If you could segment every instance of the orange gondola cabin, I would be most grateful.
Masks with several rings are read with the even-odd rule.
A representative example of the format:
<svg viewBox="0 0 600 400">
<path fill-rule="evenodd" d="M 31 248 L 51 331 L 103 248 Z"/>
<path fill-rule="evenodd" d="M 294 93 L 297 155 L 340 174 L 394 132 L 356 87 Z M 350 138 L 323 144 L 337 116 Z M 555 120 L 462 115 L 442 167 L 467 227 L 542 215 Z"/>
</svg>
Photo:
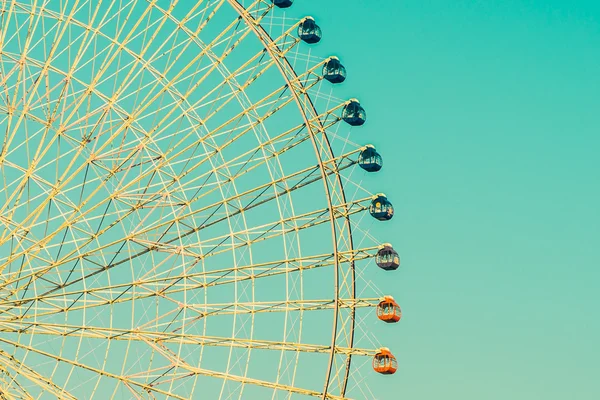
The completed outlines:
<svg viewBox="0 0 600 400">
<path fill-rule="evenodd" d="M 373 369 L 377 372 L 381 374 L 394 374 L 397 370 L 397 363 L 396 359 L 389 350 L 388 348 L 381 348 L 378 352 L 374 357 L 373 362 Z"/>
<path fill-rule="evenodd" d="M 392 296 L 385 296 L 383 300 L 378 304 L 377 309 L 377 317 L 381 320 L 388 323 L 395 323 L 400 321 L 402 314 L 400 306 L 397 304 Z"/>
</svg>

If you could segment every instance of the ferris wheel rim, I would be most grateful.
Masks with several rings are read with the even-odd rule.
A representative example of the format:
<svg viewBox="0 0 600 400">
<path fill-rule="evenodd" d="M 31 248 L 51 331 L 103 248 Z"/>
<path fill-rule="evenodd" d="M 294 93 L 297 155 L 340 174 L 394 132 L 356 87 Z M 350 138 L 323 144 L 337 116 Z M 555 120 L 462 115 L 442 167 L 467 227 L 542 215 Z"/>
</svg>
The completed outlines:
<svg viewBox="0 0 600 400">
<path fill-rule="evenodd" d="M 297 79 L 298 75 L 286 57 L 278 57 L 273 51 L 277 46 L 271 37 L 261 24 L 256 21 L 238 0 L 226 0 L 235 9 L 263 44 L 269 55 L 277 65 L 280 72 L 293 94 L 296 103 L 308 130 L 319 165 L 329 207 L 330 220 L 332 231 L 333 248 L 335 260 L 334 272 L 335 276 L 335 289 L 334 294 L 336 303 L 332 331 L 331 351 L 324 386 L 322 400 L 326 399 L 332 374 L 332 370 L 336 353 L 336 344 L 338 332 L 339 304 L 339 274 L 340 266 L 338 256 L 338 241 L 336 227 L 336 219 L 334 215 L 331 191 L 326 174 L 324 163 L 318 150 L 314 131 L 309 118 L 300 101 L 300 96 L 303 96 L 310 110 L 317 116 L 319 115 L 311 98 L 305 90 L 295 90 L 294 85 L 304 88 L 301 82 Z M 343 398 L 347 387 L 351 364 L 352 355 L 350 353 L 347 358 L 343 381 L 340 392 Z M 321 120 L 317 117 L 318 130 L 322 133 L 327 148 L 327 152 L 333 159 L 333 151 Z M 354 330 L 356 309 L 352 308 L 350 319 L 350 337 L 348 347 L 352 348 L 354 343 Z M 336 169 L 334 173 L 336 181 L 343 204 L 347 203 L 345 193 L 339 172 Z M 354 247 L 351 226 L 349 216 L 345 216 L 344 221 L 348 234 L 349 250 L 352 251 Z M 356 297 L 356 280 L 354 263 L 351 262 L 351 290 L 352 298 Z M 272 2 L 268 7 L 275 8 Z M 290 73 L 289 77 L 286 72 Z"/>
<path fill-rule="evenodd" d="M 325 128 L 321 117 L 317 111 L 312 97 L 305 91 L 304 92 L 295 88 L 294 84 L 302 86 L 299 76 L 292 66 L 289 59 L 285 57 L 281 60 L 274 56 L 271 45 L 276 46 L 276 41 L 267 32 L 262 24 L 257 24 L 247 23 L 248 27 L 253 28 L 254 32 L 262 43 L 260 29 L 268 40 L 269 45 L 264 48 L 270 49 L 269 54 L 271 59 L 275 60 L 278 67 L 283 68 L 283 72 L 288 71 L 293 72 L 293 77 L 288 76 L 284 73 L 282 75 L 292 90 L 296 104 L 301 114 L 313 145 L 313 148 L 318 160 L 318 165 L 325 188 L 328 205 L 327 209 L 331 226 L 334 255 L 333 265 L 334 264 L 335 285 L 333 306 L 334 312 L 334 320 L 332 332 L 332 343 L 330 347 L 328 368 L 325 385 L 323 391 L 318 395 L 327 398 L 335 397 L 334 390 L 344 396 L 347 388 L 351 368 L 352 355 L 359 354 L 353 352 L 355 328 L 355 319 L 356 311 L 355 306 L 350 306 L 342 304 L 344 299 L 356 300 L 356 271 L 354 261 L 361 258 L 354 258 L 354 245 L 349 213 L 342 214 L 348 205 L 340 172 L 342 168 L 338 169 L 337 158 L 333 154 L 333 150 L 328 136 L 324 130 L 330 127 Z M 332 157 L 321 157 L 316 140 L 316 136 L 320 136 L 322 140 L 320 149 L 324 151 L 324 155 L 330 154 Z M 339 378 L 335 389 L 329 390 L 329 383 L 334 375 Z M 341 242 L 343 239 L 347 240 L 349 257 L 345 255 Z M 348 285 L 350 289 L 350 295 L 343 296 L 341 285 Z M 256 3 L 268 4 L 271 10 L 274 5 L 264 0 L 257 0 Z M 347 229 L 337 230 L 337 225 L 338 220 Z M 243 8 L 238 0 L 226 0 L 231 4 L 236 3 Z M 100 99 L 104 98 L 96 93 L 96 87 L 91 89 Z M 345 339 L 349 345 L 345 346 L 339 344 Z M 52 64 L 48 63 L 47 66 L 49 70 L 53 69 Z M 345 305 L 347 313 L 343 314 L 341 312 Z M 334 196 L 336 195 L 340 196 L 336 203 Z M 335 357 L 336 369 L 333 371 L 334 359 Z M 288 179 L 288 176 L 283 175 L 281 179 Z M 144 67 L 151 67 L 151 64 L 145 64 Z M 86 336 L 82 334 L 79 338 L 79 340 Z M 334 211 L 338 212 L 334 218 Z M 326 114 L 331 115 L 331 110 Z M 86 290 L 86 295 L 91 292 Z M 335 191 L 339 186 L 339 192 Z M 346 262 L 349 266 L 343 266 Z M 349 329 L 349 331 L 341 331 L 345 329 Z M 338 363 L 344 357 L 343 362 Z M 339 366 L 345 363 L 345 367 Z M 339 382 L 343 377 L 343 383 Z M 313 113 L 316 118 L 309 114 Z M 81 223 L 88 223 L 86 220 Z M 223 201 L 228 201 L 224 197 Z M 273 180 L 273 174 L 270 179 Z M 229 219 L 229 213 L 226 218 Z M 364 249 L 358 249 L 359 252 Z M 105 351 L 108 352 L 108 346 Z M 256 21 L 251 15 L 249 16 Z M 104 361 L 106 363 L 106 355 Z M 102 369 L 106 369 L 103 365 Z M 350 314 L 349 318 L 346 316 Z"/>
</svg>

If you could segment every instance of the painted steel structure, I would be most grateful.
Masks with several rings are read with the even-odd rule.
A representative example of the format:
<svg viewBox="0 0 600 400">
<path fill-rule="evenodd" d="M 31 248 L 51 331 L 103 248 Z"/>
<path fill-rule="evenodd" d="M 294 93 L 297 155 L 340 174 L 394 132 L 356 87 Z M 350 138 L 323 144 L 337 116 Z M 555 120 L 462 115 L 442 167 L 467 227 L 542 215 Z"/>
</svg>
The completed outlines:
<svg viewBox="0 0 600 400">
<path fill-rule="evenodd" d="M 220 399 L 257 395 L 288 398 L 294 395 L 331 399 L 346 399 L 355 357 L 382 358 L 379 349 L 356 347 L 357 311 L 380 306 L 381 298 L 357 296 L 357 264 L 377 257 L 379 244 L 354 246 L 353 217 L 369 213 L 374 198 L 370 194 L 347 200 L 343 173 L 357 167 L 364 147 L 356 146 L 336 156 L 328 132 L 344 120 L 357 127 L 365 123 L 366 113 L 356 100 L 341 101 L 319 113 L 310 93 L 325 81 L 340 83 L 345 79 L 324 76 L 324 67 L 337 57 L 325 59 L 298 73 L 290 56 L 304 44 L 296 32 L 306 18 L 286 27 L 279 36 L 268 32 L 265 22 L 275 7 L 290 7 L 293 2 L 219 0 L 106 2 L 89 0 L 58 1 L 11 1 L 0 4 L 0 126 L 4 132 L 0 160 L 4 181 L 0 191 L 0 393 L 6 398 L 104 398 L 115 397 L 187 399 L 214 387 Z M 304 340 L 313 314 L 328 315 L 327 342 L 313 343 Z M 320 271 L 331 271 L 331 286 L 318 297 L 306 295 L 303 282 Z M 330 237 L 326 252 L 299 245 L 305 234 L 321 234 L 325 227 Z M 323 381 L 316 387 L 296 377 L 309 366 L 323 366 Z M 288 155 L 299 153 L 310 143 L 312 163 L 287 167 Z M 298 193 L 313 193 L 319 185 L 323 201 L 298 206 Z M 284 338 L 277 340 L 269 335 L 271 315 L 281 324 Z M 273 376 L 264 375 L 253 359 L 275 366 Z M 276 285 L 286 288 L 277 299 Z"/>
</svg>

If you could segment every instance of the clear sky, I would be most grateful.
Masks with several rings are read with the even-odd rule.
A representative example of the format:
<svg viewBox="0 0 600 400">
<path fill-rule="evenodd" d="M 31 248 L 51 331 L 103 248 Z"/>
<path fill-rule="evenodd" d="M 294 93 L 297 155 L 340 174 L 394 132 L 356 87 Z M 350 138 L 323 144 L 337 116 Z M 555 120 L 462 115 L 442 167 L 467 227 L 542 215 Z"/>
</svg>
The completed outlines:
<svg viewBox="0 0 600 400">
<path fill-rule="evenodd" d="M 293 380 L 296 353 L 245 347 L 197 346 L 193 340 L 169 343 L 162 354 L 147 343 L 168 330 L 216 345 L 225 343 L 205 336 L 274 341 L 301 342 L 330 345 L 331 313 L 305 312 L 301 320 L 283 313 L 226 314 L 231 302 L 263 301 L 281 312 L 283 299 L 323 299 L 333 295 L 333 268 L 296 268 L 320 263 L 267 263 L 285 257 L 330 254 L 328 226 L 303 231 L 302 251 L 295 252 L 293 239 L 278 237 L 281 218 L 327 207 L 316 184 L 301 190 L 293 210 L 280 198 L 250 210 L 256 199 L 231 201 L 233 195 L 315 162 L 309 140 L 283 153 L 288 138 L 275 140 L 286 168 L 271 170 L 266 152 L 252 151 L 263 135 L 238 134 L 246 125 L 227 113 L 251 114 L 243 103 L 225 107 L 230 89 L 206 92 L 223 79 L 224 67 L 207 73 L 208 50 L 225 52 L 232 41 L 214 38 L 236 15 L 225 7 L 212 18 L 202 40 L 220 42 L 199 52 L 198 44 L 183 34 L 158 10 L 146 13 L 147 1 L 81 2 L 75 23 L 47 11 L 69 9 L 71 3 L 50 0 L 29 14 L 19 7 L 0 29 L 10 33 L 2 44 L 3 103 L 22 113 L 6 112 L 0 121 L 13 143 L 2 159 L 1 208 L 10 212 L 0 250 L 0 263 L 23 265 L 3 283 L 6 330 L 0 336 L 1 363 L 11 354 L 82 398 L 109 398 L 114 392 L 127 399 L 131 392 L 109 375 L 72 367 L 67 360 L 158 385 L 207 398 L 240 398 L 241 386 L 234 380 L 223 386 L 221 378 L 193 377 L 171 384 L 169 379 L 194 370 L 182 366 L 172 369 L 172 352 L 191 366 L 285 383 Z M 401 304 L 404 316 L 400 324 L 383 324 L 369 308 L 369 330 L 398 357 L 399 371 L 395 376 L 379 376 L 366 365 L 362 370 L 378 400 L 600 400 L 600 321 L 597 316 L 600 305 L 600 0 L 296 0 L 292 9 L 273 11 L 294 21 L 311 14 L 323 29 L 323 41 L 314 47 L 301 43 L 300 50 L 322 57 L 338 55 L 350 73 L 346 82 L 332 89 L 335 98 L 358 98 L 369 114 L 367 124 L 350 132 L 352 142 L 375 145 L 384 158 L 384 170 L 372 175 L 359 170 L 351 176 L 369 191 L 386 193 L 397 209 L 393 220 L 384 224 L 365 217 L 360 224 L 380 242 L 391 242 L 400 253 L 403 266 L 390 274 L 370 264 L 364 275 Z M 302 351 L 294 385 L 322 387 L 323 371 L 327 354 Z M 288 117 L 289 108 L 261 121 L 280 135 L 301 120 Z M 252 99 L 282 83 L 274 67 L 256 81 L 269 85 L 248 88 Z M 226 66 L 241 64 L 250 50 L 263 51 L 256 41 L 227 60 Z M 143 49 L 163 74 L 152 75 L 134 53 Z M 84 22 L 104 14 L 117 16 L 97 31 Z M 55 43 L 68 43 L 71 49 L 57 52 L 50 64 L 31 61 L 47 57 Z M 259 400 L 265 397 L 256 385 L 248 385 L 241 398 Z M 263 169 L 252 173 L 229 172 L 262 159 Z M 303 270 L 303 280 L 273 273 L 279 268 Z M 22 310 L 22 330 L 11 328 L 13 308 Z M 192 0 L 179 0 L 174 17 L 185 15 Z M 191 102 L 200 101 L 175 124 L 179 108 Z M 110 333 L 135 331 L 128 343 Z M 41 320 L 53 337 L 38 335 Z M 86 6 L 101 4 L 102 13 L 90 12 Z M 95 142 L 74 140 L 85 132 Z M 41 277 L 48 272 L 65 286 Z M 30 195 L 29 186 L 39 182 L 37 194 Z M 124 52 L 118 40 L 130 40 Z M 260 242 L 269 232 L 276 240 Z M 276 106 L 268 101 L 259 112 Z M 235 146 L 224 145 L 235 134 Z M 27 57 L 13 57 L 27 48 Z M 327 82 L 322 102 L 332 87 Z M 166 9 L 171 0 L 157 2 Z"/>
<path fill-rule="evenodd" d="M 335 49 L 349 70 L 349 80 L 335 94 L 359 97 L 370 116 L 357 141 L 384 147 L 385 169 L 370 181 L 370 189 L 384 191 L 396 206 L 397 215 L 391 223 L 378 225 L 377 237 L 393 242 L 401 251 L 403 271 L 377 283 L 385 292 L 394 293 L 404 309 L 403 321 L 392 329 L 382 327 L 381 341 L 389 344 L 399 358 L 400 370 L 394 377 L 375 377 L 372 381 L 382 399 L 457 399 L 590 400 L 599 398 L 600 323 L 598 319 L 600 266 L 600 166 L 600 4 L 596 1 L 537 0 L 437 1 L 330 0 L 326 1 L 296 1 L 294 14 L 306 12 L 316 18 L 324 31 L 323 47 Z"/>
</svg>

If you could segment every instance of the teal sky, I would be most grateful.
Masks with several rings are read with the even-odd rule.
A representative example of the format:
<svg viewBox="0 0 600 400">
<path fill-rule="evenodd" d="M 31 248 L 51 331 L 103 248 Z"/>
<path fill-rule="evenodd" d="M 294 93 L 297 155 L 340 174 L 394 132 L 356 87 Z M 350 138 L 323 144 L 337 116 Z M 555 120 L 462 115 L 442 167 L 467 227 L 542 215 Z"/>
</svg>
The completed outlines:
<svg viewBox="0 0 600 400">
<path fill-rule="evenodd" d="M 376 319 L 373 310 L 360 322 L 397 356 L 400 368 L 395 376 L 381 376 L 370 370 L 370 359 L 360 358 L 353 364 L 379 400 L 599 400 L 600 321 L 595 317 L 600 306 L 600 167 L 600 5 L 597 1 L 519 0 L 395 0 L 296 0 L 292 9 L 273 11 L 290 23 L 311 14 L 323 29 L 324 40 L 313 48 L 302 42 L 297 51 L 323 57 L 337 54 L 348 69 L 348 81 L 332 89 L 335 98 L 359 98 L 369 114 L 367 125 L 350 130 L 352 142 L 375 145 L 384 157 L 384 169 L 380 173 L 351 172 L 353 181 L 373 193 L 384 192 L 397 208 L 394 220 L 383 224 L 367 217 L 358 223 L 381 243 L 390 242 L 400 252 L 403 266 L 396 272 L 385 272 L 365 262 L 365 277 L 401 304 L 404 316 L 400 324 L 384 324 Z M 108 345 L 73 335 L 69 338 L 37 339 L 28 343 L 119 372 L 161 365 L 140 340 L 126 354 L 124 341 Z M 147 301 L 88 312 L 71 311 L 69 320 L 129 328 L 156 318 L 177 303 Z M 324 298 L 333 294 L 331 269 L 314 269 L 328 275 L 305 275 L 304 282 L 261 279 L 255 291 L 262 302 L 307 293 L 307 298 Z M 70 382 L 81 394 L 98 383 L 97 396 L 110 397 L 117 383 L 82 370 L 71 375 L 68 364 L 61 362 L 40 363 L 42 356 L 28 355 L 26 361 L 59 382 Z M 216 369 L 242 374 L 250 352 L 217 346 L 189 346 L 178 353 Z M 252 301 L 254 282 L 203 291 L 171 297 L 196 304 Z M 90 282 L 98 286 L 127 281 L 170 266 L 158 256 L 149 255 Z M 132 79 L 121 104 L 133 108 L 160 85 L 144 86 L 153 76 L 119 73 L 103 81 L 99 88 L 111 94 L 118 79 Z M 278 374 L 291 381 L 292 367 L 280 374 L 280 353 L 253 349 L 249 376 L 271 381 Z M 315 344 L 330 339 L 331 314 L 314 312 L 303 314 L 302 342 Z M 248 318 L 226 317 L 222 323 L 189 324 L 185 331 L 227 337 L 232 331 L 244 338 Z M 277 260 L 295 253 L 282 248 L 278 240 L 254 245 L 254 256 L 236 252 L 235 265 Z M 322 390 L 323 370 L 303 366 L 323 365 L 317 355 L 302 353 L 295 384 Z M 281 313 L 264 313 L 256 319 L 256 339 L 277 341 L 288 328 Z M 329 253 L 329 230 L 317 228 L 302 236 L 302 254 Z M 218 379 L 185 382 L 211 399 L 226 386 L 225 397 L 239 397 L 239 389 Z M 319 209 L 325 200 L 316 184 L 294 198 L 294 214 Z M 287 173 L 313 163 L 313 149 L 307 145 L 282 157 Z M 103 28 L 111 35 L 140 18 L 145 2 L 130 11 L 123 1 L 122 14 Z M 270 181 L 275 176 L 265 169 L 204 200 L 215 203 L 236 188 L 253 188 L 259 180 Z M 78 71 L 86 78 L 124 69 L 126 56 L 107 63 L 88 63 Z M 168 39 L 173 29 L 167 25 L 159 32 L 165 43 L 140 34 L 131 43 L 133 50 L 149 40 L 158 49 L 184 39 Z M 31 54 L 41 59 L 52 42 L 53 25 L 40 23 L 36 34 L 45 37 Z M 256 144 L 250 135 L 235 141 L 237 147 L 219 152 L 223 160 Z M 263 78 L 266 86 L 249 90 L 253 98 L 281 81 L 275 68 Z M 221 10 L 204 33 L 210 38 L 234 12 Z M 267 124 L 283 130 L 295 121 L 287 108 Z M 252 227 L 271 217 L 258 208 L 244 216 Z M 233 229 L 223 223 L 202 233 L 210 240 Z M 125 223 L 119 223 L 119 232 L 112 231 L 101 239 L 125 242 Z M 23 28 L 8 43 L 21 52 L 27 31 Z M 161 115 L 163 97 L 154 97 L 146 114 Z M 202 265 L 209 270 L 230 261 L 231 253 Z M 63 52 L 54 62 L 68 66 L 78 52 Z M 75 48 L 79 45 L 78 27 L 62 38 Z M 262 400 L 257 387 L 248 385 L 243 398 Z M 254 48 L 242 46 L 230 63 L 240 62 Z M 25 163 L 30 147 L 22 147 L 10 156 Z M 58 162 L 41 171 L 52 180 L 59 172 Z M 327 103 L 330 85 L 323 83 L 323 96 L 316 102 Z M 193 46 L 180 57 L 183 62 L 196 57 Z M 219 71 L 205 81 L 207 88 L 222 78 Z M 176 14 L 185 11 L 191 0 L 181 0 Z M 158 68 L 166 68 L 168 56 L 157 58 Z M 156 21 L 160 13 L 149 14 L 145 23 Z M 84 7 L 78 12 L 88 19 L 93 14 Z M 140 118 L 150 131 L 152 118 Z M 224 120 L 234 107 L 216 115 Z M 71 161 L 65 150 L 58 161 Z M 111 247 L 100 255 L 122 252 Z M 350 199 L 357 187 L 347 184 Z M 10 22 L 24 24 L 24 14 Z M 183 88 L 190 83 L 185 78 L 176 83 Z M 104 39 L 97 42 L 98 49 L 108 46 Z M 49 2 L 60 10 L 64 2 Z M 199 71 L 208 57 L 193 67 Z M 289 332 L 301 331 L 290 322 Z M 221 52 L 229 45 L 224 42 L 217 46 Z M 96 43 L 84 51 L 97 52 Z M 358 397 L 359 391 L 352 387 L 349 393 Z"/>
<path fill-rule="evenodd" d="M 359 97 L 369 113 L 368 124 L 353 133 L 357 142 L 384 146 L 385 169 L 368 183 L 371 190 L 385 192 L 397 208 L 397 217 L 389 224 L 374 225 L 377 237 L 392 242 L 400 249 L 404 268 L 394 276 L 378 274 L 377 285 L 400 300 L 405 315 L 399 326 L 381 328 L 381 338 L 398 356 L 401 371 L 393 377 L 375 377 L 371 381 L 381 399 L 520 399 L 600 399 L 598 375 L 600 324 L 596 315 L 600 305 L 598 287 L 600 276 L 600 169 L 597 164 L 600 145 L 600 3 L 595 1 L 517 0 L 487 1 L 417 1 L 333 0 L 327 2 L 297 1 L 293 14 L 305 12 L 317 18 L 325 34 L 321 47 L 335 50 L 349 69 L 349 80 L 335 94 Z"/>
</svg>

